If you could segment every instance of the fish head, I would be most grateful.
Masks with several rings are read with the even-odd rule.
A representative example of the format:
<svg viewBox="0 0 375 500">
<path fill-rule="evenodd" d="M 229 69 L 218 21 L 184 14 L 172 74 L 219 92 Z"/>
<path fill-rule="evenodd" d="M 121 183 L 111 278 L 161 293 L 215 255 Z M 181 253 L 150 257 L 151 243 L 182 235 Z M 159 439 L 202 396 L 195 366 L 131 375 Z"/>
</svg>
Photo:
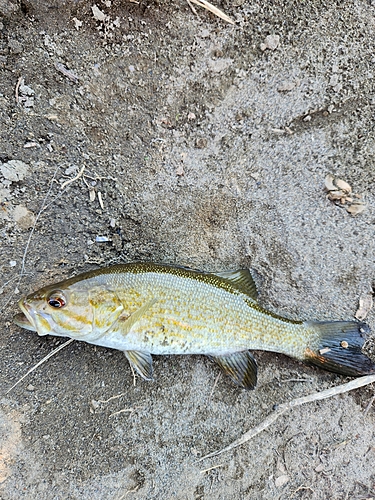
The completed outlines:
<svg viewBox="0 0 375 500">
<path fill-rule="evenodd" d="M 22 313 L 15 316 L 14 321 L 17 325 L 29 330 L 37 332 L 39 336 L 52 335 L 72 338 L 90 342 L 103 335 L 112 327 L 123 311 L 123 306 L 116 293 L 103 285 L 93 284 L 82 282 L 69 283 L 73 280 L 68 281 L 45 287 L 22 298 L 18 303 Z"/>
</svg>

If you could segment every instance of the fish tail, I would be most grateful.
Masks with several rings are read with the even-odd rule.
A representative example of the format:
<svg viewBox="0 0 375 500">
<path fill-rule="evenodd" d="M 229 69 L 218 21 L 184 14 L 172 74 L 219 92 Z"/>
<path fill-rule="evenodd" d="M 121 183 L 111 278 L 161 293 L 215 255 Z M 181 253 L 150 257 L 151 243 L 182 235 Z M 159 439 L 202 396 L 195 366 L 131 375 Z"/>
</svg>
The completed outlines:
<svg viewBox="0 0 375 500">
<path fill-rule="evenodd" d="M 309 347 L 305 350 L 305 360 L 324 369 L 344 375 L 353 376 L 358 376 L 371 374 L 375 373 L 375 363 L 367 356 L 362 352 L 362 348 L 370 331 L 369 326 L 365 323 L 353 321 L 336 321 L 334 322 L 310 322 L 305 324 L 309 329 L 313 329 L 316 337 L 318 340 L 315 350 Z"/>
</svg>

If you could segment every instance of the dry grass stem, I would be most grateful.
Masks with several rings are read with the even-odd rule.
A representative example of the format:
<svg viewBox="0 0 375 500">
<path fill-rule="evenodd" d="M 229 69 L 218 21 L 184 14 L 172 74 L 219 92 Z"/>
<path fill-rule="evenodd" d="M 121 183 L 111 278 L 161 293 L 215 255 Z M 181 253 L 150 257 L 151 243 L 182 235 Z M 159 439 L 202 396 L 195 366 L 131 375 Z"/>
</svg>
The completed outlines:
<svg viewBox="0 0 375 500">
<path fill-rule="evenodd" d="M 286 412 L 296 407 L 304 404 L 329 398 L 370 384 L 375 382 L 375 375 L 370 375 L 358 378 L 348 383 L 333 387 L 329 389 L 316 393 L 298 398 L 286 403 L 279 405 L 277 409 L 262 422 L 257 426 L 251 429 L 238 439 L 225 448 L 211 453 L 201 458 L 197 462 L 216 456 L 222 453 L 227 452 L 247 442 L 266 429 Z"/>
<path fill-rule="evenodd" d="M 221 375 L 221 372 L 219 372 L 216 378 L 212 389 L 208 399 L 210 401 L 212 397 L 217 384 L 219 379 L 220 379 Z"/>
<path fill-rule="evenodd" d="M 193 3 L 208 10 L 214 14 L 227 22 L 231 24 L 235 24 L 235 22 L 223 12 L 219 9 L 210 3 L 206 0 L 191 0 L 189 1 Z"/>
<path fill-rule="evenodd" d="M 203 474 L 210 471 L 218 468 L 223 467 L 224 464 L 220 464 L 216 465 L 206 469 L 200 471 L 201 474 Z"/>
<path fill-rule="evenodd" d="M 5 394 L 8 394 L 22 381 L 37 368 L 64 348 L 74 341 L 74 339 L 70 339 L 63 344 L 62 344 L 52 351 L 35 365 L 24 375 L 9 389 L 8 390 Z"/>
<path fill-rule="evenodd" d="M 374 394 L 367 405 L 364 411 L 364 416 L 366 416 L 371 407 L 375 400 L 375 394 Z"/>
<path fill-rule="evenodd" d="M 101 403 L 105 404 L 111 401 L 112 400 L 117 399 L 125 395 L 126 395 L 126 393 L 122 393 L 120 394 L 119 394 L 115 396 L 113 396 L 106 400 L 98 400 L 99 403 Z"/>
</svg>

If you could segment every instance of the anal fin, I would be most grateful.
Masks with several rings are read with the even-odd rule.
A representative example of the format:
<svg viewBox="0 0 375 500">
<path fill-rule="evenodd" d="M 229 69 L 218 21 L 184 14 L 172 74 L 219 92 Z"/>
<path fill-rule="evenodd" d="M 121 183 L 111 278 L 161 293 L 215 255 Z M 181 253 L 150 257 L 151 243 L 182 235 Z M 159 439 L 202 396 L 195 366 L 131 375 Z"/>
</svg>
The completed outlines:
<svg viewBox="0 0 375 500">
<path fill-rule="evenodd" d="M 241 351 L 243 352 L 238 352 L 227 355 L 217 356 L 210 356 L 211 359 L 216 362 L 224 373 L 232 379 L 235 384 L 246 389 L 254 389 L 257 383 L 257 365 L 255 360 L 250 351 Z"/>
<path fill-rule="evenodd" d="M 129 350 L 127 351 L 123 351 L 131 366 L 140 376 L 146 380 L 153 380 L 153 375 L 152 358 L 150 353 L 139 351 Z"/>
</svg>

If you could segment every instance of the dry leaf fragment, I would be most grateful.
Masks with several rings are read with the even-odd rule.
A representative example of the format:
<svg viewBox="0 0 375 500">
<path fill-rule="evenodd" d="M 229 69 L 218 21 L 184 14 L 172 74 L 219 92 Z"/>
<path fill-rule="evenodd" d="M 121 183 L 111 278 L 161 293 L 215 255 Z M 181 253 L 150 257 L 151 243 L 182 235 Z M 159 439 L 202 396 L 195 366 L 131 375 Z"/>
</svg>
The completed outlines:
<svg viewBox="0 0 375 500">
<path fill-rule="evenodd" d="M 334 191 L 330 191 L 327 196 L 331 201 L 338 200 L 340 200 L 345 197 L 345 193 L 343 191 L 339 190 L 332 190 Z"/>
<path fill-rule="evenodd" d="M 335 181 L 334 181 L 337 187 L 343 191 L 347 192 L 347 194 L 350 194 L 352 191 L 352 189 L 350 185 L 341 179 L 335 179 Z"/>
<path fill-rule="evenodd" d="M 354 203 L 347 207 L 347 211 L 352 215 L 357 215 L 361 213 L 365 210 L 366 206 L 364 204 L 360 203 Z"/>
<path fill-rule="evenodd" d="M 359 301 L 359 307 L 354 317 L 360 321 L 362 321 L 366 318 L 373 306 L 373 295 L 370 293 L 365 293 L 360 296 Z"/>
</svg>

